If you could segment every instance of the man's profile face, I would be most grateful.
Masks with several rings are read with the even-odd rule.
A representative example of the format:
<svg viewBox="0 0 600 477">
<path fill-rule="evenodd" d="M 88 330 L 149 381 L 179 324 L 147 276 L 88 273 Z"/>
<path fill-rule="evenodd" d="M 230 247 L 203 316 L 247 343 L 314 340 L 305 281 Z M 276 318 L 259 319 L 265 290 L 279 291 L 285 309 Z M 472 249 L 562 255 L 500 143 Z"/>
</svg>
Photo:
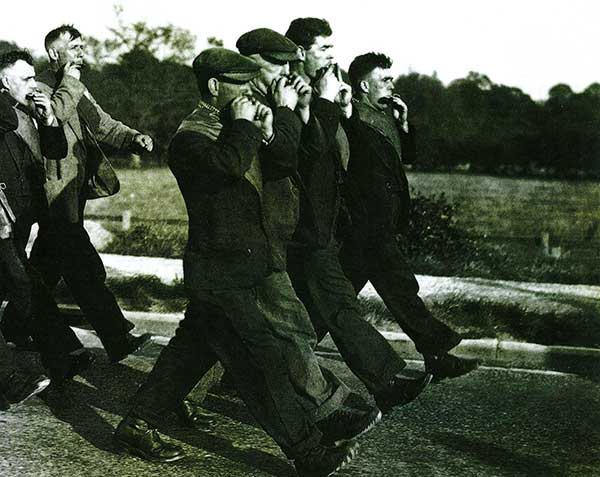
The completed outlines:
<svg viewBox="0 0 600 477">
<path fill-rule="evenodd" d="M 20 104 L 29 108 L 32 108 L 31 100 L 27 97 L 36 90 L 37 86 L 35 79 L 35 74 L 34 67 L 25 61 L 19 60 L 12 65 L 5 68 L 0 74 L 0 78 L 2 78 L 2 85 L 11 97 Z"/>
<path fill-rule="evenodd" d="M 311 46 L 305 50 L 304 71 L 308 77 L 313 78 L 316 76 L 316 72 L 321 68 L 330 66 L 334 62 L 333 49 L 333 45 L 331 41 L 331 36 L 317 36 Z"/>
<path fill-rule="evenodd" d="M 289 62 L 273 63 L 265 59 L 259 54 L 254 54 L 249 56 L 261 67 L 258 77 L 253 80 L 252 81 L 257 88 L 262 94 L 266 95 L 273 81 L 279 79 L 281 76 L 290 74 Z"/>
<path fill-rule="evenodd" d="M 381 102 L 382 98 L 388 98 L 392 96 L 394 87 L 392 74 L 390 68 L 385 68 L 377 67 L 368 74 L 364 79 L 368 84 L 368 92 L 364 95 L 369 102 L 375 107 L 381 110 L 388 108 L 385 102 Z"/>
<path fill-rule="evenodd" d="M 64 32 L 49 48 L 54 50 L 56 57 L 54 59 L 60 68 L 64 67 L 68 62 L 81 67 L 84 63 L 84 59 L 85 43 L 81 37 L 73 38 L 69 32 Z"/>
</svg>

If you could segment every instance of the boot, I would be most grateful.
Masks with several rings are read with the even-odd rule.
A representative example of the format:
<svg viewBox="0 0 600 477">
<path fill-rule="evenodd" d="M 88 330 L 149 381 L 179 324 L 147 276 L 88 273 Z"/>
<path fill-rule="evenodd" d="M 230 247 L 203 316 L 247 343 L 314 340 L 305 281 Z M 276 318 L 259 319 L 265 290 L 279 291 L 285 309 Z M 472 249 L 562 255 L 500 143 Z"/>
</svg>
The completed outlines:
<svg viewBox="0 0 600 477">
<path fill-rule="evenodd" d="M 183 449 L 178 446 L 165 441 L 155 428 L 151 427 L 146 421 L 132 416 L 126 416 L 117 427 L 114 433 L 114 440 L 118 447 L 133 455 L 138 456 L 150 461 L 157 462 L 173 462 L 182 459 L 185 455 Z"/>
</svg>

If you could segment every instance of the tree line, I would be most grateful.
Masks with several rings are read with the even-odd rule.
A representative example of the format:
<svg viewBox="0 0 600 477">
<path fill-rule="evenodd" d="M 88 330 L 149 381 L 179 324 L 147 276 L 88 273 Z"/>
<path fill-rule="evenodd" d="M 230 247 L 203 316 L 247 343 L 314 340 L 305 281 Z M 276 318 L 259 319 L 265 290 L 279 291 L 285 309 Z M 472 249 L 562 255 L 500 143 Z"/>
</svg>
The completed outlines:
<svg viewBox="0 0 600 477">
<path fill-rule="evenodd" d="M 396 90 L 409 105 L 409 117 L 417 132 L 417 153 L 413 169 L 423 171 L 457 171 L 514 176 L 537 176 L 570 179 L 600 179 L 600 83 L 593 83 L 581 93 L 575 93 L 566 83 L 551 87 L 547 101 L 535 101 L 518 88 L 494 83 L 485 75 L 471 71 L 465 78 L 455 80 L 446 86 L 434 75 L 412 73 L 398 77 L 395 82 Z M 152 135 L 158 145 L 151 161 L 159 165 L 164 162 L 169 140 L 182 119 L 194 108 L 198 98 L 195 81 L 190 65 L 195 54 L 196 37 L 188 31 L 171 25 L 152 27 L 144 22 L 126 23 L 122 17 L 122 9 L 116 7 L 117 27 L 110 29 L 112 36 L 102 41 L 87 36 L 89 68 L 84 71 L 85 83 L 98 101 L 111 115 Z M 223 46 L 223 41 L 209 36 L 207 46 Z M 0 51 L 17 47 L 12 43 L 0 40 Z M 46 58 L 39 58 L 36 66 L 39 71 L 47 66 Z"/>
<path fill-rule="evenodd" d="M 600 84 L 594 83 L 580 93 L 575 93 L 567 84 L 559 84 L 551 88 L 546 101 L 535 101 L 518 88 L 493 83 L 487 76 L 472 71 L 466 78 L 456 80 L 445 86 L 437 77 L 413 73 L 399 77 L 396 81 L 396 90 L 408 102 L 411 119 L 417 130 L 417 160 L 414 167 L 419 170 L 433 171 L 463 170 L 472 172 L 515 176 L 541 176 L 571 179 L 580 178 L 600 178 Z"/>
</svg>

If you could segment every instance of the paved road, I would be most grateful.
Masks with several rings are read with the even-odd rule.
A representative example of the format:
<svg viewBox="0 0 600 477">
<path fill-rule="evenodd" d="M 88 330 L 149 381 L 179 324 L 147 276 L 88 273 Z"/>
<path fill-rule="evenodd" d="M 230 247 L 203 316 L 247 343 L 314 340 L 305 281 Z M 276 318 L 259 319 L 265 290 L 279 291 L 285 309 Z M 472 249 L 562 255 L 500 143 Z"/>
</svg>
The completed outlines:
<svg viewBox="0 0 600 477">
<path fill-rule="evenodd" d="M 417 402 L 394 412 L 362 439 L 360 455 L 339 475 L 354 476 L 412 476 L 600 476 L 600 381 L 570 375 L 484 368 L 466 377 L 430 387 Z M 240 402 L 228 396 L 210 395 L 205 405 L 217 415 L 218 425 L 212 432 L 199 433 L 179 429 L 167 418 L 162 431 L 186 447 L 188 458 L 171 465 L 153 464 L 116 452 L 111 441 L 111 431 L 126 410 L 128 399 L 143 380 L 161 347 L 153 343 L 139 356 L 130 357 L 121 365 L 109 365 L 103 353 L 94 368 L 71 384 L 62 395 L 50 394 L 46 403 L 37 398 L 0 416 L 0 477 L 114 476 L 119 477 L 180 477 L 295 476 L 293 469 L 270 439 L 256 425 Z M 333 356 L 322 360 L 356 389 L 364 391 L 345 366 Z M 87 345 L 97 346 L 97 341 L 85 332 Z M 415 369 L 423 365 L 412 361 L 409 366 Z"/>
</svg>

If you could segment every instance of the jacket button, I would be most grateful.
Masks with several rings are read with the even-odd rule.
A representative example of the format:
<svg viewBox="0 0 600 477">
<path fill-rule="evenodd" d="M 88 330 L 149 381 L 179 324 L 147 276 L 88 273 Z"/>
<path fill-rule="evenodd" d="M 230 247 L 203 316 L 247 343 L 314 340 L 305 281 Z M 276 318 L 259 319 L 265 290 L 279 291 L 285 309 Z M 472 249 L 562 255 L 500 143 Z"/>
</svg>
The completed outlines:
<svg viewBox="0 0 600 477">
<path fill-rule="evenodd" d="M 392 186 L 391 182 L 386 182 L 385 186 L 388 191 L 391 190 L 392 190 Z"/>
<path fill-rule="evenodd" d="M 251 255 L 252 254 L 252 250 L 253 249 L 249 248 L 246 250 L 246 254 L 248 255 Z"/>
</svg>

